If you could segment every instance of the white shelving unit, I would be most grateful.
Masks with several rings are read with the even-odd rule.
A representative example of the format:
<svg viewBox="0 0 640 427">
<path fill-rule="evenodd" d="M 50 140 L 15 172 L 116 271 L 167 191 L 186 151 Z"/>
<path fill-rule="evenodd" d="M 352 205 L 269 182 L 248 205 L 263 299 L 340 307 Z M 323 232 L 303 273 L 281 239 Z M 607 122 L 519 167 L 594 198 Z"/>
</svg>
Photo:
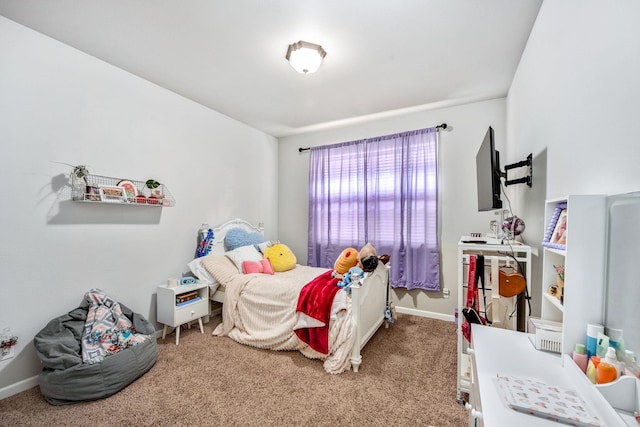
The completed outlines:
<svg viewBox="0 0 640 427">
<path fill-rule="evenodd" d="M 462 333 L 462 326 L 464 319 L 461 311 L 465 306 L 467 288 L 469 256 L 473 254 L 485 256 L 485 291 L 488 303 L 491 299 L 491 284 L 489 279 L 490 261 L 492 257 L 497 257 L 500 267 L 510 262 L 510 266 L 515 266 L 514 259 L 506 254 L 511 254 L 522 266 L 524 270 L 529 296 L 531 291 L 531 260 L 532 250 L 530 246 L 514 243 L 510 245 L 506 240 L 503 245 L 500 240 L 490 241 L 486 244 L 466 243 L 462 241 L 471 239 L 463 236 L 458 245 L 458 314 L 457 337 L 457 401 L 463 401 L 462 393 L 471 394 L 471 360 L 469 354 L 469 345 Z M 482 291 L 479 290 L 480 307 L 483 317 L 485 309 L 483 305 Z M 515 318 L 510 322 L 510 328 L 516 329 Z M 521 321 L 526 325 L 526 318 Z"/>
<path fill-rule="evenodd" d="M 603 324 L 603 316 L 606 246 L 606 195 L 574 195 L 563 198 L 545 201 L 545 224 L 550 224 L 557 206 L 562 203 L 567 203 L 567 241 L 564 249 L 543 247 L 543 256 L 541 318 L 562 323 L 561 350 L 563 354 L 571 354 L 576 343 L 585 343 L 587 323 Z M 563 304 L 557 298 L 549 294 L 548 288 L 555 283 L 557 274 L 554 266 L 565 265 L 564 293 Z"/>
</svg>

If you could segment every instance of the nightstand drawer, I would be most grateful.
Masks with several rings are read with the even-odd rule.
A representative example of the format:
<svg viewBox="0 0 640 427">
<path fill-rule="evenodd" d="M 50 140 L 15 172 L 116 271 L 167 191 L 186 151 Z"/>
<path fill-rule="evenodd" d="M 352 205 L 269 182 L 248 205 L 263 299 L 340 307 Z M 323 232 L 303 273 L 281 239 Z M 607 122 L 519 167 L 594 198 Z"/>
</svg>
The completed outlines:
<svg viewBox="0 0 640 427">
<path fill-rule="evenodd" d="M 174 325 L 180 325 L 188 322 L 208 315 L 208 300 L 202 300 L 180 307 L 176 307 L 175 312 L 175 318 Z"/>
</svg>

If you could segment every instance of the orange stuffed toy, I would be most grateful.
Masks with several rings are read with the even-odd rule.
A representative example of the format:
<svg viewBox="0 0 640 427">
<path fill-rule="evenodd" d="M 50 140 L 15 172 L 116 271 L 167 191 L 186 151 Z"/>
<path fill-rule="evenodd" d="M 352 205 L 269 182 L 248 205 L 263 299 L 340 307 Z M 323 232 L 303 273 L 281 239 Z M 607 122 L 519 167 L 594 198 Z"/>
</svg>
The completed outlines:
<svg viewBox="0 0 640 427">
<path fill-rule="evenodd" d="M 354 248 L 345 248 L 342 252 L 337 259 L 334 264 L 334 270 L 331 277 L 335 278 L 342 279 L 342 275 L 346 273 L 351 268 L 357 265 L 358 261 L 358 251 Z"/>
</svg>

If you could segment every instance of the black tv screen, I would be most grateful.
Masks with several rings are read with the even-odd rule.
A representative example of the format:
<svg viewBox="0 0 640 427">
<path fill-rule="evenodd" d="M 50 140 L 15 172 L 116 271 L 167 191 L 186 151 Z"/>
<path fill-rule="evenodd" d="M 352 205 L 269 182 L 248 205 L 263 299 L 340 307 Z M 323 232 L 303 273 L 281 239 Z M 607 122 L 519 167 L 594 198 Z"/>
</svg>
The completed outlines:
<svg viewBox="0 0 640 427">
<path fill-rule="evenodd" d="M 495 150 L 494 133 L 493 129 L 489 127 L 478 151 L 476 157 L 477 189 L 478 207 L 478 211 L 485 211 L 502 209 L 501 192 L 499 152 Z"/>
</svg>

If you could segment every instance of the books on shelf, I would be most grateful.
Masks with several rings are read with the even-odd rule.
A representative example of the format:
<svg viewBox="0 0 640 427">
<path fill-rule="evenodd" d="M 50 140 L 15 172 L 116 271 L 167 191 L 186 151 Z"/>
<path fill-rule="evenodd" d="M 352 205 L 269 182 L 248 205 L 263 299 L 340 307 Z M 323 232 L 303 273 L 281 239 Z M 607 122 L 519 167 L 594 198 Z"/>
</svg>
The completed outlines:
<svg viewBox="0 0 640 427">
<path fill-rule="evenodd" d="M 180 303 L 176 303 L 176 306 L 180 307 L 186 305 L 191 304 L 197 302 L 201 300 L 201 297 L 197 296 L 198 297 L 188 300 L 184 301 Z"/>
<path fill-rule="evenodd" d="M 586 403 L 576 391 L 551 385 L 530 379 L 498 374 L 497 379 L 497 387 L 509 407 L 514 410 L 572 426 L 591 427 L 599 427 L 603 425 L 599 419 L 590 412 Z"/>
<path fill-rule="evenodd" d="M 192 300 L 198 297 L 199 295 L 198 291 L 196 290 L 197 291 L 193 291 L 180 294 L 176 295 L 176 304 L 177 304 Z"/>
</svg>

